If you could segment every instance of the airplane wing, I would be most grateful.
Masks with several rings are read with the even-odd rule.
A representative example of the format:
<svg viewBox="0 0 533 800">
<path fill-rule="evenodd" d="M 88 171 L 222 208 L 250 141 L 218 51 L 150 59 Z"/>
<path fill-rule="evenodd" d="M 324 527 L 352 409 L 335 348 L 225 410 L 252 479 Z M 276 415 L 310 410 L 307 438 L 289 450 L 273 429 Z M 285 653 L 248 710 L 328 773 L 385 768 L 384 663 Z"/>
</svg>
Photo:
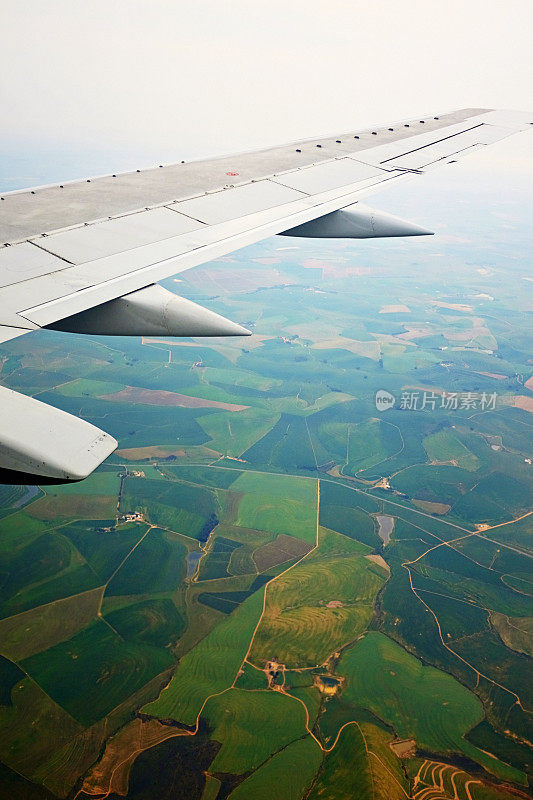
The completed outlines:
<svg viewBox="0 0 533 800">
<path fill-rule="evenodd" d="M 0 343 L 33 330 L 45 328 L 91 334 L 191 336 L 247 335 L 246 329 L 163 289 L 158 281 L 275 234 L 299 236 L 364 238 L 429 234 L 428 230 L 363 206 L 359 200 L 403 179 L 455 161 L 533 124 L 533 113 L 469 109 L 316 140 L 308 140 L 239 155 L 169 165 L 2 194 L 0 201 Z M 118 445 L 111 436 L 82 420 L 1 386 L 0 479 L 6 482 L 79 480 L 91 473 Z"/>
</svg>

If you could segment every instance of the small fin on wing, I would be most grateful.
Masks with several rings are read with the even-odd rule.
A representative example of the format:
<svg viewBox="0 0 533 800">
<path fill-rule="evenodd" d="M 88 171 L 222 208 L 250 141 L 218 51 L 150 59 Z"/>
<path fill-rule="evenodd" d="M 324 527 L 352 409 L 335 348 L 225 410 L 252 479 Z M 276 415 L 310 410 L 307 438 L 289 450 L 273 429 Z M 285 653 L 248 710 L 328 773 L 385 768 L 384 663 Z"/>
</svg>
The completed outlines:
<svg viewBox="0 0 533 800">
<path fill-rule="evenodd" d="M 428 235 L 433 235 L 432 231 L 393 215 L 373 209 L 360 203 L 352 205 L 325 215 L 285 231 L 282 235 L 315 238 L 350 238 L 354 239 L 400 237 Z"/>
<path fill-rule="evenodd" d="M 56 330 L 77 333 L 102 335 L 155 336 L 159 335 L 188 337 L 221 336 L 247 336 L 252 334 L 246 328 L 171 292 L 156 284 L 149 286 L 50 324 L 46 327 Z"/>
</svg>

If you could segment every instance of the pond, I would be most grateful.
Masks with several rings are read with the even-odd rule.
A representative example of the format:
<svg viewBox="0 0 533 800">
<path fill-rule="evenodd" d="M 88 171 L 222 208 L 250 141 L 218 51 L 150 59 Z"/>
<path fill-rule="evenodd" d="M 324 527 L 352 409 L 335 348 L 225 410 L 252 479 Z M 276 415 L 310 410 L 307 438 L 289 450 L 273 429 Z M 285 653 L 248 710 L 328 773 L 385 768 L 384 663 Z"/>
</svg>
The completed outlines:
<svg viewBox="0 0 533 800">
<path fill-rule="evenodd" d="M 393 530 L 394 524 L 394 517 L 387 515 L 375 515 L 379 525 L 378 533 L 385 546 L 389 543 L 391 534 Z"/>
<path fill-rule="evenodd" d="M 187 562 L 187 577 L 191 577 L 195 574 L 200 558 L 204 555 L 203 551 L 194 551 L 189 553 L 186 560 Z"/>
</svg>

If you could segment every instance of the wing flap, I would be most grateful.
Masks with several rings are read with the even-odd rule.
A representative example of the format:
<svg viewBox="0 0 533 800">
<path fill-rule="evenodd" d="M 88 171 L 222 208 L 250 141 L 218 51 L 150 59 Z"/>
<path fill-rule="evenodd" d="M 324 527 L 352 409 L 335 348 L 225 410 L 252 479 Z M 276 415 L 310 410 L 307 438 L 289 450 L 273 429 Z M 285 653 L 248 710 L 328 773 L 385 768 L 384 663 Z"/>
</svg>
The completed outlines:
<svg viewBox="0 0 533 800">
<path fill-rule="evenodd" d="M 212 193 L 199 197 L 173 204 L 168 207 L 175 211 L 184 214 L 209 225 L 215 225 L 281 206 L 302 199 L 303 193 L 280 185 L 270 180 L 263 180 Z"/>
<path fill-rule="evenodd" d="M 387 143 L 366 149 L 363 153 L 350 156 L 366 163 L 388 168 L 420 169 L 458 153 L 467 154 L 471 149 L 483 145 L 489 145 L 520 131 L 525 130 L 533 123 L 533 114 L 507 111 L 494 112 L 473 116 L 469 121 L 443 127 L 437 131 L 418 133 L 406 139 Z"/>
<path fill-rule="evenodd" d="M 164 241 L 196 230 L 202 227 L 202 223 L 164 207 L 160 207 L 90 225 L 74 228 L 39 239 L 36 243 L 48 251 L 73 265 L 77 265 L 125 252 L 160 241 Z"/>
<path fill-rule="evenodd" d="M 417 132 L 409 137 L 397 141 L 393 141 L 370 146 L 361 153 L 352 154 L 351 157 L 369 164 L 380 165 L 387 169 L 387 162 L 423 148 L 431 147 L 441 142 L 450 140 L 465 133 L 475 127 L 480 127 L 482 123 L 471 120 L 457 124 L 445 126 L 436 131 L 429 131 Z"/>
<path fill-rule="evenodd" d="M 62 270 L 69 266 L 69 264 L 50 253 L 30 242 L 24 242 L 13 246 L 0 248 L 0 287 L 8 286 Z"/>
</svg>

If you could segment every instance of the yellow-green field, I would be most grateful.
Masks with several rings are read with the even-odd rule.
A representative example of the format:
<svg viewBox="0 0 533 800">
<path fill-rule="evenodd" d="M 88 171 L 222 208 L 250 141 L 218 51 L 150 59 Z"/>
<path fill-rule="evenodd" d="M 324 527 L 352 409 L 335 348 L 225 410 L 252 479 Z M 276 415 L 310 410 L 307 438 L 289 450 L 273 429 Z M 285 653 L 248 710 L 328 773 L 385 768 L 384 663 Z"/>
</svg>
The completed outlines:
<svg viewBox="0 0 533 800">
<path fill-rule="evenodd" d="M 258 665 L 275 656 L 288 667 L 312 666 L 323 663 L 331 653 L 356 638 L 366 629 L 372 615 L 375 596 L 386 580 L 385 572 L 362 556 L 356 555 L 344 557 L 330 557 L 310 562 L 306 560 L 278 578 L 268 586 L 266 608 L 251 651 L 251 660 Z"/>
<path fill-rule="evenodd" d="M 95 618 L 103 589 L 97 588 L 46 604 L 0 621 L 0 653 L 14 660 L 22 659 L 46 649 L 69 638 L 79 630 L 87 625 Z"/>
<path fill-rule="evenodd" d="M 279 413 L 267 414 L 262 410 L 251 408 L 235 412 L 225 412 L 207 415 L 199 418 L 199 423 L 211 439 L 208 445 L 211 449 L 235 458 L 240 456 L 275 425 L 279 418 Z"/>
</svg>

